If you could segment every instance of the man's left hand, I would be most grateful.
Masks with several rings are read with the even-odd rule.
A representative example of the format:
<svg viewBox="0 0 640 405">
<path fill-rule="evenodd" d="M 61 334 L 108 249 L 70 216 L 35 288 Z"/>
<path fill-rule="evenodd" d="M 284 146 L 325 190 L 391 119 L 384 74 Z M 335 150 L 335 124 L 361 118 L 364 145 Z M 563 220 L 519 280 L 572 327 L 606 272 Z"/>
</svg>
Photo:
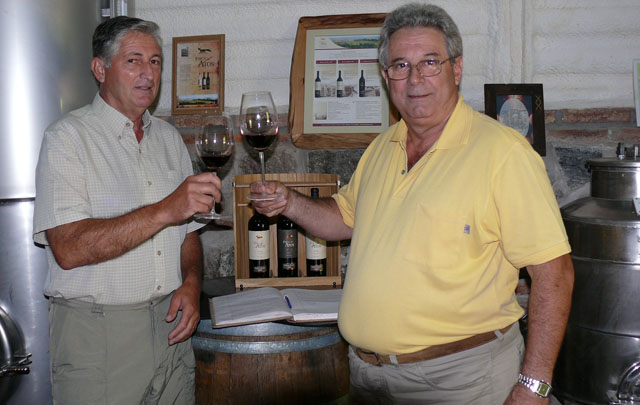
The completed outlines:
<svg viewBox="0 0 640 405">
<path fill-rule="evenodd" d="M 184 284 L 176 290 L 171 300 L 170 306 L 165 320 L 170 323 L 177 317 L 178 311 L 182 311 L 182 315 L 178 324 L 168 335 L 169 345 L 179 343 L 187 339 L 193 334 L 197 327 L 200 319 L 199 303 L 200 289 L 186 284 Z"/>
<path fill-rule="evenodd" d="M 531 391 L 527 388 L 520 384 L 516 384 L 504 403 L 504 405 L 548 405 L 550 402 L 549 398 L 543 398 L 536 395 Z"/>
</svg>

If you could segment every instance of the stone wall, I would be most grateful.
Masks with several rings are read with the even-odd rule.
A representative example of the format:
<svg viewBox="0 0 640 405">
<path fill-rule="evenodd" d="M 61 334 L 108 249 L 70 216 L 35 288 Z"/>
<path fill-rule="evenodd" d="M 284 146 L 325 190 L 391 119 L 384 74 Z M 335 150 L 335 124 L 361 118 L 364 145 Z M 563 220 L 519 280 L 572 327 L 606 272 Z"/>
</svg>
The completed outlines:
<svg viewBox="0 0 640 405">
<path fill-rule="evenodd" d="M 546 150 L 545 164 L 560 206 L 589 194 L 590 174 L 585 165 L 588 159 L 599 157 L 613 157 L 619 141 L 628 145 L 640 143 L 640 128 L 636 126 L 635 110 L 629 108 L 599 108 L 582 110 L 570 109 L 545 111 Z M 277 142 L 266 151 L 266 172 L 277 173 L 325 173 L 338 174 L 343 184 L 348 182 L 364 149 L 316 150 L 306 150 L 295 147 L 291 141 L 286 127 L 283 127 Z M 233 229 L 225 225 L 208 225 L 201 236 L 205 250 L 205 278 L 210 279 L 234 275 Z M 234 157 L 219 173 L 223 181 L 223 191 L 222 214 L 233 216 L 232 189 L 232 178 L 237 175 L 260 172 L 257 154 L 238 137 Z M 198 123 L 193 116 L 176 116 L 170 118 L 180 130 L 190 151 L 196 172 L 203 169 L 193 151 L 193 142 Z M 342 247 L 342 271 L 346 271 L 349 248 L 348 240 Z M 287 122 L 284 113 L 280 121 Z"/>
</svg>

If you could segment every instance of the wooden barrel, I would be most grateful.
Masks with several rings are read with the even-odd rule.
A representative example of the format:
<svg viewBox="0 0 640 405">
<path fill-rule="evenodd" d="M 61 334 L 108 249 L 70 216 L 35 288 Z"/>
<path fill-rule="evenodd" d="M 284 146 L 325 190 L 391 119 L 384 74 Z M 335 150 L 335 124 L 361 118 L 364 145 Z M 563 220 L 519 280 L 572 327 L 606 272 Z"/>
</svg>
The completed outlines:
<svg viewBox="0 0 640 405">
<path fill-rule="evenodd" d="M 210 319 L 201 320 L 192 341 L 196 359 L 196 401 L 197 405 L 219 404 L 327 404 L 347 397 L 349 386 L 349 375 L 347 345 L 339 333 L 336 325 L 311 326 L 271 322 L 218 329 L 212 329 Z"/>
</svg>

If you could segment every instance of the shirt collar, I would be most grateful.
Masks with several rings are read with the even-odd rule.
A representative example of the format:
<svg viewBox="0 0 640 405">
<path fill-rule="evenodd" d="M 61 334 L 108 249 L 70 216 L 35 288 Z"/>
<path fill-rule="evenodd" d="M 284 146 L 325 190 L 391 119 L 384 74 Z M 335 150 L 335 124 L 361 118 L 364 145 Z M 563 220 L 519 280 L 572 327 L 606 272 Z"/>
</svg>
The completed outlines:
<svg viewBox="0 0 640 405">
<path fill-rule="evenodd" d="M 469 138 L 472 116 L 472 110 L 470 106 L 465 103 L 463 97 L 460 93 L 458 99 L 456 106 L 440 136 L 434 145 L 432 149 L 452 149 L 463 145 L 467 143 Z M 405 121 L 401 119 L 396 128 L 394 133 L 389 140 L 392 142 L 406 142 L 407 128 Z"/>
<path fill-rule="evenodd" d="M 98 91 L 95 96 L 92 104 L 92 108 L 95 114 L 111 124 L 116 132 L 120 132 L 119 129 L 124 129 L 125 127 L 133 129 L 133 122 L 123 114 L 110 105 L 103 99 Z M 142 117 L 143 127 L 145 130 L 145 135 L 149 132 L 147 130 L 151 123 L 151 116 L 148 110 L 145 110 Z"/>
</svg>

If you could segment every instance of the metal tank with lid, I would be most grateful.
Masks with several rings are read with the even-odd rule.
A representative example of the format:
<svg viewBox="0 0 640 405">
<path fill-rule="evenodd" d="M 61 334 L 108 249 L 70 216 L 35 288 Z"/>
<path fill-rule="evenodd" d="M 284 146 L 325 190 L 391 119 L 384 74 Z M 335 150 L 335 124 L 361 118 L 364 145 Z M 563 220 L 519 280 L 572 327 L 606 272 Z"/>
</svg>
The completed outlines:
<svg viewBox="0 0 640 405">
<path fill-rule="evenodd" d="M 576 272 L 571 311 L 564 342 L 554 374 L 554 394 L 569 404 L 640 404 L 640 145 L 626 148 L 619 143 L 616 157 L 588 160 L 587 165 L 591 172 L 591 195 L 563 206 L 561 211 L 572 250 L 571 256 Z"/>
</svg>

